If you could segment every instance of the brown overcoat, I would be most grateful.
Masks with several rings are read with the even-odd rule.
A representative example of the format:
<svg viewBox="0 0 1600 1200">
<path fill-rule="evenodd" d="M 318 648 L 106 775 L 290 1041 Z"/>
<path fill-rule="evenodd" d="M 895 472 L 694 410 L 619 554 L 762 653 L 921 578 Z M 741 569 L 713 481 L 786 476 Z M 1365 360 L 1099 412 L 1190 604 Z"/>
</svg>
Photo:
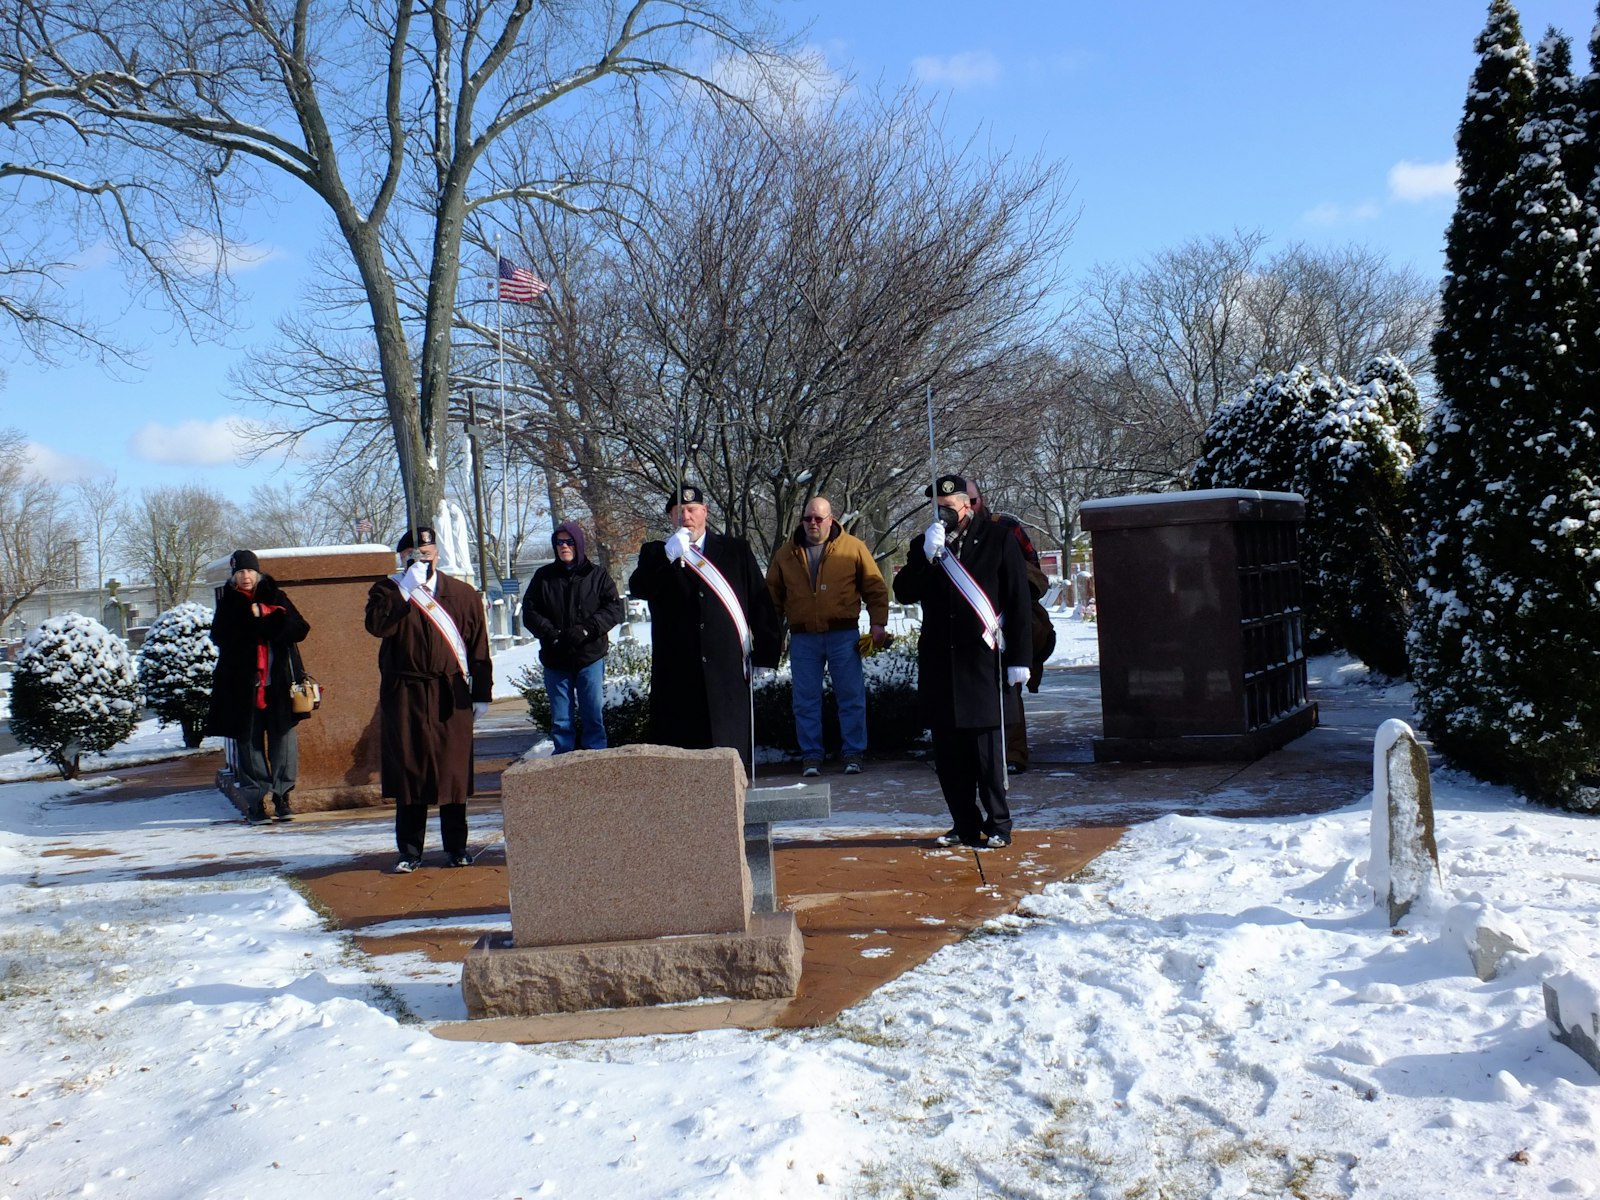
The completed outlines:
<svg viewBox="0 0 1600 1200">
<path fill-rule="evenodd" d="M 450 645 L 425 613 L 404 598 L 393 578 L 381 579 L 370 588 L 365 615 L 365 629 L 379 639 L 381 758 L 382 795 L 401 804 L 464 804 L 473 791 L 473 702 L 492 700 L 493 679 L 484 608 L 479 594 L 467 584 L 436 573 L 433 594 L 453 620 L 465 643 L 471 679 L 464 678 Z"/>
</svg>

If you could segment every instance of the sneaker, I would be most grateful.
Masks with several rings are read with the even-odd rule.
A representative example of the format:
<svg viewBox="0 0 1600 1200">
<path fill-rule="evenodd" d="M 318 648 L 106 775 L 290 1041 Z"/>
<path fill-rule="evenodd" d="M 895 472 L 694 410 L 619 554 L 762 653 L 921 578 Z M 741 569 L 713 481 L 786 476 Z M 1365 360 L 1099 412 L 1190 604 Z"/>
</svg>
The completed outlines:
<svg viewBox="0 0 1600 1200">
<path fill-rule="evenodd" d="M 447 855 L 447 866 L 454 868 L 459 868 L 466 867 L 471 865 L 472 859 L 464 852 Z"/>
<path fill-rule="evenodd" d="M 1010 847 L 1012 840 L 1011 834 L 1004 832 L 996 832 L 988 835 L 985 841 L 985 848 L 993 849 Z"/>
<path fill-rule="evenodd" d="M 420 859 L 406 858 L 399 859 L 394 868 L 394 873 L 410 873 L 415 871 L 421 864 Z"/>
<path fill-rule="evenodd" d="M 856 760 L 850 760 L 845 763 L 844 773 L 847 775 L 857 775 L 862 773 L 862 765 L 860 761 Z"/>
<path fill-rule="evenodd" d="M 936 845 L 942 847 L 950 847 L 962 844 L 962 838 L 956 829 L 952 828 L 934 839 Z"/>
<path fill-rule="evenodd" d="M 821 768 L 821 763 L 813 760 L 807 760 L 804 764 L 801 774 L 803 778 L 812 778 L 820 776 Z"/>
</svg>

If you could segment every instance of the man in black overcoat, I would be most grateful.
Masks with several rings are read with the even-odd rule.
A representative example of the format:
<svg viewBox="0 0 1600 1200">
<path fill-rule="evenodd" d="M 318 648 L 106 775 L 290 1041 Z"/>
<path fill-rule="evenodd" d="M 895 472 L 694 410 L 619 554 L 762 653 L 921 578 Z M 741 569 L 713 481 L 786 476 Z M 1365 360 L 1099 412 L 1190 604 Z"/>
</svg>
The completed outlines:
<svg viewBox="0 0 1600 1200">
<path fill-rule="evenodd" d="M 899 603 L 919 603 L 923 611 L 918 654 L 918 694 L 932 737 L 936 771 L 954 826 L 938 839 L 939 844 L 997 848 L 1011 844 L 1012 821 L 1006 797 L 1007 780 L 1001 730 L 1001 695 L 1014 704 L 1013 686 L 1027 680 L 1031 656 L 1030 593 L 1024 559 L 1016 540 L 998 523 L 976 518 L 964 478 L 947 474 L 936 481 L 939 519 L 909 546 L 907 564 L 895 577 L 893 591 Z M 978 614 L 938 560 L 952 554 L 975 582 L 1001 622 L 1003 650 L 989 647 Z"/>
<path fill-rule="evenodd" d="M 781 650 L 781 628 L 759 564 L 744 539 L 708 530 L 705 498 L 699 486 L 687 485 L 667 498 L 666 511 L 675 529 L 669 539 L 644 543 L 629 582 L 630 594 L 649 603 L 652 624 L 651 741 L 687 748 L 731 747 L 740 752 L 748 777 L 752 771 L 750 669 L 776 668 Z M 748 662 L 735 622 L 726 605 L 686 560 L 693 545 L 723 576 L 747 623 L 751 639 Z"/>
</svg>

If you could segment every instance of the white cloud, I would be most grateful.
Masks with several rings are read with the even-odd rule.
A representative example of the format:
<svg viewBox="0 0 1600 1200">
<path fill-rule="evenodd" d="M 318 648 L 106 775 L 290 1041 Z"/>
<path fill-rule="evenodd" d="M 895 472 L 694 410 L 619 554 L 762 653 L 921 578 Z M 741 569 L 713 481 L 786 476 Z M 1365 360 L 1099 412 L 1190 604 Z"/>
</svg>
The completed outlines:
<svg viewBox="0 0 1600 1200">
<path fill-rule="evenodd" d="M 136 430 L 129 441 L 129 450 L 136 458 L 149 462 L 169 465 L 204 466 L 231 464 L 237 461 L 245 447 L 245 439 L 253 424 L 237 417 L 222 417 L 211 421 L 189 420 L 173 425 L 149 423 Z"/>
<path fill-rule="evenodd" d="M 947 86 L 957 89 L 991 85 L 997 82 L 1001 74 L 1001 65 L 994 55 L 988 52 L 965 52 L 948 56 L 919 56 L 912 61 L 912 71 L 922 82 L 938 86 Z"/>
<path fill-rule="evenodd" d="M 1388 175 L 1389 197 L 1399 202 L 1412 203 L 1443 197 L 1452 197 L 1457 186 L 1458 166 L 1454 161 L 1439 163 L 1419 163 L 1403 160 L 1391 167 Z"/>
<path fill-rule="evenodd" d="M 29 465 L 34 473 L 52 483 L 62 484 L 107 473 L 108 469 L 104 464 L 86 456 L 63 454 L 39 443 L 29 443 L 26 448 Z"/>
<path fill-rule="evenodd" d="M 1325 202 L 1314 207 L 1301 215 L 1300 221 L 1304 224 L 1326 227 L 1354 224 L 1375 220 L 1381 213 L 1381 207 L 1377 202 L 1367 201 L 1352 205 L 1343 205 L 1332 202 Z"/>
<path fill-rule="evenodd" d="M 220 268 L 230 275 L 255 269 L 279 256 L 281 252 L 270 246 L 245 243 L 226 243 L 205 232 L 191 229 L 174 241 L 171 248 L 174 257 L 184 269 L 196 274 L 208 272 Z"/>
<path fill-rule="evenodd" d="M 809 46 L 797 54 L 784 60 L 756 62 L 746 57 L 719 56 L 712 64 L 708 76 L 716 85 L 733 95 L 749 100 L 764 112 L 775 114 L 786 112 L 804 113 L 821 111 L 846 88 L 846 81 L 830 66 L 824 50 Z"/>
</svg>

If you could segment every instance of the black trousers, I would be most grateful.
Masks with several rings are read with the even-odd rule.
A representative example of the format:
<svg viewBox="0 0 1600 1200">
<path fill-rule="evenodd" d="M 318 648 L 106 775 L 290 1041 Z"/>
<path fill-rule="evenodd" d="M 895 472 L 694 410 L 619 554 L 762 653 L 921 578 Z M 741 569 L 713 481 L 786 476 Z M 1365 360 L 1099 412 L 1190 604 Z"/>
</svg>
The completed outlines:
<svg viewBox="0 0 1600 1200">
<path fill-rule="evenodd" d="M 975 840 L 980 835 L 1012 832 L 1012 820 L 1007 801 L 1004 747 L 999 728 L 976 729 L 936 726 L 932 730 L 935 768 L 956 834 L 966 840 Z"/>
<path fill-rule="evenodd" d="M 395 832 L 397 849 L 401 856 L 410 859 L 421 859 L 425 842 L 429 805 L 397 803 L 395 807 Z M 467 819 L 467 806 L 463 804 L 443 804 L 438 806 L 441 839 L 445 853 L 452 856 L 466 853 L 468 836 Z"/>
</svg>

